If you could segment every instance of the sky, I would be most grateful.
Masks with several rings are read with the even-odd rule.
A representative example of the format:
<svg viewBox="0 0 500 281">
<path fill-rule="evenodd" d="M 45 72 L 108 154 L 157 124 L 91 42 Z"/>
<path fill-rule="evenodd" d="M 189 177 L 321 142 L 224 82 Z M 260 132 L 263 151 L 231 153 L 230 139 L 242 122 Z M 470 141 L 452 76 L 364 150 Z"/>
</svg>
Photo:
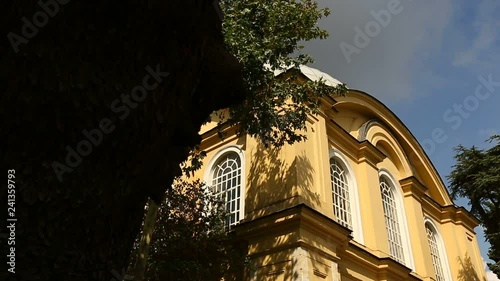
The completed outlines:
<svg viewBox="0 0 500 281">
<path fill-rule="evenodd" d="M 454 163 L 453 148 L 460 144 L 469 147 L 474 145 L 484 149 L 492 145 L 484 141 L 493 134 L 500 134 L 500 0 L 427 0 L 423 1 L 401 0 L 318 0 L 320 7 L 328 7 L 332 13 L 320 22 L 320 26 L 330 32 L 329 39 L 307 42 L 305 52 L 311 54 L 316 61 L 312 66 L 330 74 L 351 88 L 364 91 L 372 95 L 388 106 L 405 124 L 423 146 L 445 183 Z M 484 242 L 482 229 L 476 228 L 483 258 L 487 260 L 488 244 Z M 468 208 L 466 199 L 458 199 L 455 203 Z M 490 271 L 488 281 L 498 280 Z M 441 133 L 442 138 L 433 138 L 437 131 Z"/>
</svg>

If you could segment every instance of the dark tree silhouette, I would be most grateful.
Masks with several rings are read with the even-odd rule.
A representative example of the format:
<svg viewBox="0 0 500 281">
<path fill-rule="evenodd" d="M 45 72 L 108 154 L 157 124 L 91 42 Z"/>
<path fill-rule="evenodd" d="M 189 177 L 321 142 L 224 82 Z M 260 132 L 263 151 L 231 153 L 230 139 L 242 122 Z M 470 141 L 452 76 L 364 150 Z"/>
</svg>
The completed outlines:
<svg viewBox="0 0 500 281">
<path fill-rule="evenodd" d="M 455 148 L 456 153 L 455 158 L 457 163 L 453 166 L 453 170 L 448 177 L 450 181 L 450 187 L 453 197 L 461 196 L 467 198 L 471 207 L 471 213 L 476 215 L 484 228 L 485 236 L 486 240 L 492 245 L 487 254 L 494 263 L 488 263 L 489 268 L 498 276 L 500 276 L 500 222 L 499 218 L 500 214 L 500 134 L 490 137 L 489 142 L 496 142 L 496 145 L 486 150 L 479 149 L 476 147 L 467 148 L 461 145 Z"/>
<path fill-rule="evenodd" d="M 317 24 L 318 20 L 329 13 L 311 0 L 282 0 L 278 6 L 271 0 L 224 0 L 222 7 L 227 16 L 222 29 L 221 18 L 211 0 L 88 1 L 76 0 L 4 0 L 1 10 L 6 14 L 0 17 L 0 28 L 5 37 L 0 44 L 0 112 L 3 122 L 0 129 L 7 143 L 0 153 L 5 169 L 15 169 L 17 234 L 16 247 L 16 270 L 18 280 L 118 280 L 122 278 L 134 240 L 138 232 L 145 203 L 150 197 L 158 203 L 174 178 L 180 174 L 179 165 L 200 141 L 198 130 L 213 111 L 230 107 L 228 125 L 238 124 L 241 131 L 260 138 L 265 144 L 278 146 L 305 139 L 299 132 L 305 128 L 307 115 L 317 113 L 322 96 L 345 92 L 344 84 L 332 90 L 321 82 L 305 81 L 297 83 L 296 71 L 299 65 L 312 62 L 310 56 L 300 53 L 300 42 L 328 36 Z M 277 79 L 273 71 L 294 68 Z"/>
<path fill-rule="evenodd" d="M 40 1 L 52 3 L 45 8 L 36 1 L 8 1 L 2 1 L 0 60 L 0 113 L 2 117 L 1 133 L 6 143 L 0 154 L 4 169 L 15 169 L 16 195 L 16 280 L 119 280 L 127 263 L 131 247 L 139 229 L 145 203 L 149 197 L 159 201 L 175 176 L 180 174 L 179 163 L 186 159 L 190 149 L 199 143 L 198 129 L 212 111 L 241 102 L 244 98 L 240 64 L 225 51 L 221 28 L 221 20 L 211 1 L 77 1 Z M 3 276 L 8 273 L 3 269 L 0 279 L 7 280 Z"/>
</svg>

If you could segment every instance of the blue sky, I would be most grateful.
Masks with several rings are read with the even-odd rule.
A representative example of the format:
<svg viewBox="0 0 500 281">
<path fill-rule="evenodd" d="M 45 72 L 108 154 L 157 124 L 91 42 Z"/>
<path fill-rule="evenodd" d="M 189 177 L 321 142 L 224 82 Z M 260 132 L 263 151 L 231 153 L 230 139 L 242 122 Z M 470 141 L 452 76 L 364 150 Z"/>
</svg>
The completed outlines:
<svg viewBox="0 0 500 281">
<path fill-rule="evenodd" d="M 500 134 L 500 15 L 500 0 L 469 1 L 465 0 L 428 0 L 422 1 L 400 0 L 319 0 L 320 7 L 329 7 L 332 13 L 329 17 L 321 21 L 321 27 L 329 31 L 331 37 L 327 40 L 308 42 L 305 51 L 313 55 L 316 61 L 313 66 L 346 83 L 348 87 L 365 91 L 382 101 L 404 122 L 423 146 L 443 179 L 449 174 L 454 163 L 453 148 L 458 145 L 488 147 L 484 140 L 494 134 Z M 483 257 L 487 259 L 488 244 L 484 243 L 481 229 L 476 229 Z M 447 137 L 439 142 L 432 139 L 433 130 L 439 130 Z M 457 204 L 466 206 L 466 200 L 457 200 Z M 490 87 L 483 80 L 492 80 Z M 497 280 L 490 273 L 489 280 Z"/>
</svg>

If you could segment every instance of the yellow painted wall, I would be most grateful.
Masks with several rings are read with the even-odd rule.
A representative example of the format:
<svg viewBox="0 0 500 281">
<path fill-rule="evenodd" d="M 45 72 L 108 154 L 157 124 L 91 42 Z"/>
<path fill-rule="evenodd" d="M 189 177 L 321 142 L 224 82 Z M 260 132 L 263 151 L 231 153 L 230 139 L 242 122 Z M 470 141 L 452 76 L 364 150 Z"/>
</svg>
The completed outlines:
<svg viewBox="0 0 500 281">
<path fill-rule="evenodd" d="M 454 207 L 441 179 L 418 143 L 394 114 L 372 97 L 357 91 L 351 91 L 347 96 L 338 98 L 336 102 L 326 100 L 323 114 L 310 118 L 307 133 L 307 141 L 278 148 L 267 148 L 255 139 L 248 136 L 236 137 L 229 128 L 224 140 L 218 140 L 214 122 L 202 128 L 203 140 L 201 148 L 208 153 L 204 163 L 210 163 L 219 151 L 229 146 L 240 147 L 244 156 L 245 198 L 244 220 L 234 230 L 240 238 L 248 242 L 251 262 L 244 275 L 249 280 L 436 280 L 424 224 L 424 216 L 431 218 L 436 225 L 444 243 L 446 257 L 453 280 L 468 280 L 472 274 L 483 280 L 485 275 L 474 230 L 478 222 L 464 210 Z M 349 230 L 335 222 L 329 166 L 329 155 L 332 150 L 342 154 L 355 179 L 358 197 L 359 218 L 362 230 L 362 238 L 354 240 Z M 405 266 L 391 260 L 379 184 L 379 176 L 382 169 L 391 175 L 398 190 L 404 211 L 402 227 L 406 228 L 409 241 L 407 252 L 412 254 Z M 208 164 L 195 174 L 201 178 L 210 179 Z M 374 124 L 363 127 L 371 119 Z"/>
</svg>

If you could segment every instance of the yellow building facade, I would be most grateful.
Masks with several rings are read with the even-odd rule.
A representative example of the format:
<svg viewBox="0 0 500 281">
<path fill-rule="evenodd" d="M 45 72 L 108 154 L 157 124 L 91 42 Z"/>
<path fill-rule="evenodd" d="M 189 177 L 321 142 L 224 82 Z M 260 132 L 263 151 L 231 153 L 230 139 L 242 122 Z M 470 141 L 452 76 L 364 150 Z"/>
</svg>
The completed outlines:
<svg viewBox="0 0 500 281">
<path fill-rule="evenodd" d="M 454 205 L 441 178 L 420 145 L 408 129 L 387 107 L 371 96 L 361 91 L 350 90 L 345 97 L 327 98 L 323 100 L 321 113 L 308 119 L 307 141 L 276 148 L 267 148 L 250 136 L 237 136 L 234 128 L 226 128 L 224 140 L 219 139 L 215 122 L 206 125 L 201 132 L 203 139 L 200 148 L 208 154 L 198 176 L 226 199 L 226 209 L 231 213 L 227 221 L 235 235 L 247 245 L 249 260 L 244 273 L 244 280 L 253 281 L 267 280 L 334 281 L 369 280 L 434 280 L 441 281 L 464 280 L 485 280 L 485 273 L 474 229 L 479 222 L 463 208 Z M 302 67 L 300 79 L 324 79 L 332 85 L 340 82 L 314 68 Z"/>
</svg>

